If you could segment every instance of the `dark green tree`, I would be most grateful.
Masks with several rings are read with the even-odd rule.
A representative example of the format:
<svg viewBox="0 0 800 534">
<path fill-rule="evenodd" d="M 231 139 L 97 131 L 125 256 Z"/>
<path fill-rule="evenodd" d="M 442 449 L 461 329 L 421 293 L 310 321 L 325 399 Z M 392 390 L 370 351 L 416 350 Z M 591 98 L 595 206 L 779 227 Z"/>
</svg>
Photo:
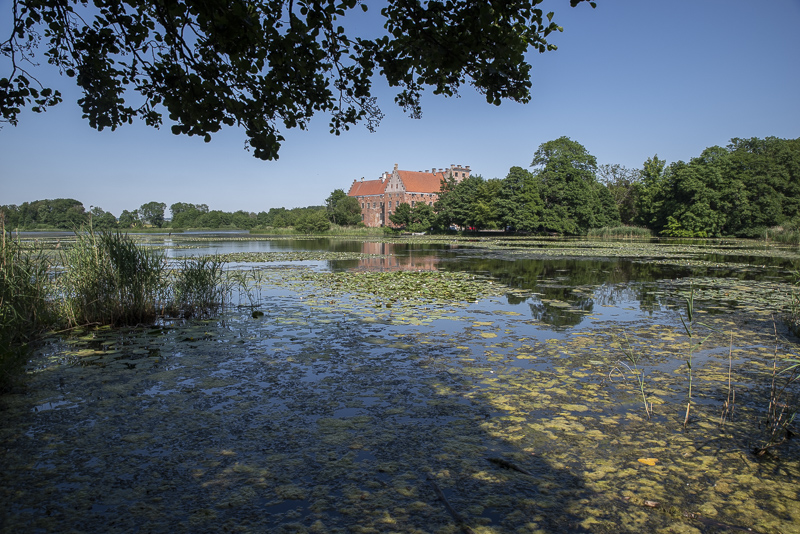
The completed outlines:
<svg viewBox="0 0 800 534">
<path fill-rule="evenodd" d="M 111 230 L 117 228 L 117 219 L 110 213 L 105 211 L 99 207 L 92 207 L 90 211 L 92 227 L 97 230 Z"/>
<path fill-rule="evenodd" d="M 659 159 L 657 154 L 646 160 L 640 173 L 641 179 L 635 186 L 636 205 L 634 223 L 657 231 L 665 226 L 668 214 L 664 212 L 663 203 L 668 185 L 666 161 Z"/>
<path fill-rule="evenodd" d="M 138 211 L 140 219 L 141 219 L 143 224 L 148 224 L 160 228 L 162 227 L 165 221 L 165 214 L 166 204 L 153 201 L 141 205 Z"/>
<path fill-rule="evenodd" d="M 326 206 L 329 218 L 332 223 L 344 226 L 354 226 L 362 221 L 360 204 L 356 198 L 348 196 L 342 189 L 335 189 L 326 200 Z"/>
<path fill-rule="evenodd" d="M 480 186 L 473 204 L 472 217 L 473 227 L 485 229 L 497 229 L 503 226 L 499 209 L 498 202 L 502 185 L 502 180 L 496 179 L 484 180 Z"/>
<path fill-rule="evenodd" d="M 454 224 L 463 228 L 477 226 L 478 222 L 487 216 L 487 211 L 491 213 L 494 207 L 489 205 L 492 200 L 486 198 L 487 189 L 483 178 L 476 174 L 457 183 L 452 177 L 442 181 L 442 187 L 437 201 L 434 206 L 438 219 L 438 227 L 447 228 Z"/>
<path fill-rule="evenodd" d="M 138 210 L 134 210 L 131 212 L 127 210 L 123 210 L 119 218 L 118 223 L 119 228 L 130 228 L 141 227 L 141 219 L 140 221 Z"/>
<path fill-rule="evenodd" d="M 581 144 L 565 137 L 541 144 L 535 154 L 531 166 L 537 168 L 535 172 L 540 184 L 539 193 L 544 205 L 541 218 L 541 226 L 548 231 L 571 235 L 585 234 L 589 229 L 612 224 L 619 221 L 619 214 L 608 205 L 601 202 L 601 185 L 596 180 L 597 161 Z"/>
<path fill-rule="evenodd" d="M 231 220 L 231 224 L 238 229 L 249 229 L 254 228 L 257 224 L 257 217 L 255 213 L 250 213 L 246 211 L 242 210 L 238 210 L 232 214 Z"/>
<path fill-rule="evenodd" d="M 330 222 L 327 216 L 326 210 L 310 210 L 298 217 L 294 225 L 295 230 L 307 234 L 323 233 L 330 229 Z"/>
<path fill-rule="evenodd" d="M 19 207 L 15 206 L 13 210 L 7 209 L 11 222 L 17 227 L 25 229 L 50 228 L 67 229 L 72 230 L 88 223 L 89 217 L 82 203 L 74 199 L 58 198 L 60 199 L 48 199 L 22 203 Z"/>
<path fill-rule="evenodd" d="M 409 214 L 410 222 L 408 229 L 413 232 L 418 232 L 429 231 L 433 225 L 436 218 L 436 215 L 430 205 L 424 202 L 417 202 L 411 210 Z"/>
<path fill-rule="evenodd" d="M 406 227 L 411 224 L 411 212 L 412 210 L 410 204 L 406 203 L 401 203 L 396 207 L 394 211 L 389 217 L 391 222 L 399 227 Z"/>
<path fill-rule="evenodd" d="M 8 7 L 10 34 L 0 45 L 0 53 L 9 58 L 6 77 L 0 78 L 0 119 L 15 125 L 23 106 L 39 112 L 61 101 L 60 92 L 40 85 L 26 65 L 36 65 L 36 46 L 42 44 L 44 59 L 75 80 L 84 93 L 78 102 L 93 129 L 115 128 L 138 117 L 156 128 L 162 124 L 164 112 L 170 117 L 174 134 L 200 135 L 207 141 L 224 126 L 242 126 L 256 158 L 276 159 L 283 138 L 279 129 L 305 128 L 315 112 L 329 115 L 331 132 L 338 134 L 359 121 L 374 129 L 382 115 L 372 94 L 372 82 L 378 74 L 399 91 L 394 100 L 414 117 L 421 114 L 421 95 L 426 87 L 441 95 L 454 96 L 464 84 L 472 85 L 493 105 L 507 99 L 522 102 L 530 101 L 531 65 L 527 52 L 555 49 L 547 40 L 549 33 L 562 30 L 539 6 L 542 0 L 487 0 L 480 2 L 427 2 L 388 0 L 380 12 L 381 24 L 368 25 L 358 18 L 368 5 L 358 0 L 262 0 L 211 0 L 204 2 L 141 2 L 134 0 L 12 0 Z M 584 0 L 569 0 L 573 7 Z"/>
<path fill-rule="evenodd" d="M 513 231 L 530 233 L 539 229 L 544 205 L 539 194 L 539 180 L 528 170 L 515 166 L 510 169 L 508 174 L 502 182 L 497 202 L 499 216 L 504 228 Z"/>
<path fill-rule="evenodd" d="M 641 171 L 637 169 L 630 169 L 618 164 L 603 164 L 598 166 L 597 175 L 598 179 L 606 188 L 617 208 L 621 223 L 627 225 L 635 224 L 638 213 L 638 197 L 641 181 Z M 606 202 L 602 198 L 600 202 Z M 605 196 L 605 192 L 600 194 Z"/>
<path fill-rule="evenodd" d="M 727 148 L 731 155 L 727 161 L 727 170 L 732 184 L 740 184 L 746 197 L 746 203 L 739 198 L 733 200 L 737 205 L 728 218 L 728 233 L 744 237 L 752 237 L 763 235 L 764 229 L 775 226 L 785 225 L 800 215 L 800 139 L 784 139 L 770 137 L 763 139 L 756 138 L 746 139 L 733 138 Z"/>
</svg>

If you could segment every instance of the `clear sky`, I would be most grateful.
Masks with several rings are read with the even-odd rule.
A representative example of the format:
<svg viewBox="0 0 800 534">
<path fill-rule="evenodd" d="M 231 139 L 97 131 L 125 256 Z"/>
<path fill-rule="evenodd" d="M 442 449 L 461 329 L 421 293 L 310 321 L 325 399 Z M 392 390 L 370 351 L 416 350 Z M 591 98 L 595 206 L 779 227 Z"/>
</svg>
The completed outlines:
<svg viewBox="0 0 800 534">
<path fill-rule="evenodd" d="M 669 162 L 697 157 L 706 146 L 726 145 L 732 137 L 800 137 L 800 0 L 598 0 L 596 10 L 585 3 L 571 9 L 567 0 L 548 0 L 545 4 L 565 31 L 550 38 L 559 50 L 533 55 L 533 101 L 525 106 L 508 101 L 499 107 L 490 105 L 470 87 L 464 87 L 458 99 L 425 95 L 422 120 L 409 119 L 392 101 L 393 94 L 381 88 L 377 94 L 386 117 L 375 134 L 360 125 L 338 137 L 329 134 L 326 117 L 315 117 L 309 131 L 287 130 L 279 161 L 262 162 L 244 150 L 244 132 L 232 128 L 213 137 L 212 143 L 170 133 L 168 124 L 159 131 L 139 123 L 97 133 L 80 118 L 79 94 L 67 78 L 59 85 L 66 101 L 44 114 L 23 113 L 18 128 L 6 125 L 0 131 L 0 206 L 48 198 L 72 198 L 118 215 L 150 201 L 204 203 L 212 209 L 265 211 L 272 207 L 296 207 L 321 204 L 334 188 L 348 189 L 354 179 L 374 179 L 397 163 L 402 170 L 421 170 L 463 163 L 485 178 L 504 178 L 511 166 L 528 167 L 539 144 L 565 135 L 581 143 L 601 162 L 636 167 L 655 154 Z M 7 18 L 11 0 L 0 0 L 0 19 Z"/>
</svg>

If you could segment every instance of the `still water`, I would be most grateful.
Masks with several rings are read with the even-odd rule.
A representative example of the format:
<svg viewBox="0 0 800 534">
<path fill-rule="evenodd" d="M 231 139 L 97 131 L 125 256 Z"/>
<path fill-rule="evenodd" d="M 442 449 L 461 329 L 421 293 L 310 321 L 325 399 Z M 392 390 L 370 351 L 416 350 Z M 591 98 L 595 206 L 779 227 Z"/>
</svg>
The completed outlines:
<svg viewBox="0 0 800 534">
<path fill-rule="evenodd" d="M 249 276 L 218 319 L 202 322 L 169 322 L 147 328 L 84 331 L 70 337 L 55 337 L 31 359 L 27 388 L 2 398 L 0 485 L 3 532 L 465 532 L 799 532 L 798 445 L 791 440 L 756 458 L 750 451 L 770 441 L 765 424 L 775 363 L 797 357 L 796 341 L 775 317 L 789 303 L 796 250 L 763 250 L 748 244 L 437 241 L 366 242 L 331 239 L 241 239 L 183 235 L 147 239 L 172 259 L 215 253 Z M 796 401 L 797 384 L 788 384 L 781 402 L 790 407 Z M 685 297 L 695 296 L 692 322 L 688 320 Z"/>
</svg>

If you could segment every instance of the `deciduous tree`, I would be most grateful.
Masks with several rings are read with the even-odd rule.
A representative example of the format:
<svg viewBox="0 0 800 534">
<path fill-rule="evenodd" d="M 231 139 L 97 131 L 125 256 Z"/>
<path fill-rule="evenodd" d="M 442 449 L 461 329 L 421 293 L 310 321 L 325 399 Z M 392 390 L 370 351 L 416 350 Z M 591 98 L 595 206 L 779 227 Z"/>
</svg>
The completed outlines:
<svg viewBox="0 0 800 534">
<path fill-rule="evenodd" d="M 335 189 L 326 200 L 326 206 L 329 219 L 332 223 L 344 226 L 354 226 L 361 222 L 361 209 L 358 200 L 354 197 L 349 196 L 341 189 Z"/>
<path fill-rule="evenodd" d="M 175 2 L 128 0 L 11 0 L 8 5 L 11 33 L 0 45 L 0 51 L 6 58 L 7 76 L 0 79 L 0 119 L 15 125 L 23 106 L 38 112 L 61 101 L 59 91 L 41 85 L 31 71 L 37 46 L 42 45 L 44 58 L 76 82 L 84 92 L 78 103 L 92 128 L 114 128 L 138 118 L 158 128 L 167 113 L 174 134 L 200 135 L 207 141 L 224 126 L 242 126 L 256 158 L 276 159 L 283 139 L 281 128 L 305 128 L 313 115 L 322 111 L 329 117 L 330 131 L 336 134 L 361 121 L 373 129 L 383 117 L 371 90 L 374 77 L 380 75 L 397 91 L 396 102 L 415 118 L 421 114 L 420 98 L 425 87 L 440 95 L 453 96 L 465 84 L 474 86 L 493 105 L 507 99 L 522 102 L 530 101 L 531 66 L 527 52 L 555 49 L 546 39 L 561 28 L 539 7 L 543 0 L 424 1 L 386 0 L 377 24 L 359 12 L 369 10 L 362 0 L 219 0 Z M 573 7 L 584 0 L 569 0 Z"/>
<path fill-rule="evenodd" d="M 140 206 L 138 211 L 140 219 L 142 220 L 143 224 L 148 224 L 160 228 L 163 226 L 165 219 L 165 214 L 166 204 L 158 202 L 152 201 Z"/>
<path fill-rule="evenodd" d="M 531 166 L 537 168 L 535 173 L 539 181 L 539 193 L 544 205 L 541 218 L 541 225 L 548 231 L 572 235 L 585 234 L 588 229 L 618 223 L 620 214 L 608 204 L 601 202 L 601 192 L 602 184 L 598 183 L 595 174 L 597 167 L 596 159 L 581 144 L 566 137 L 561 138 L 541 144 L 535 154 Z"/>
<path fill-rule="evenodd" d="M 509 230 L 520 232 L 535 232 L 541 224 L 541 218 L 544 205 L 539 194 L 539 181 L 531 172 L 515 165 L 510 169 L 508 174 L 502 182 L 497 202 L 499 215 L 503 225 Z"/>
</svg>

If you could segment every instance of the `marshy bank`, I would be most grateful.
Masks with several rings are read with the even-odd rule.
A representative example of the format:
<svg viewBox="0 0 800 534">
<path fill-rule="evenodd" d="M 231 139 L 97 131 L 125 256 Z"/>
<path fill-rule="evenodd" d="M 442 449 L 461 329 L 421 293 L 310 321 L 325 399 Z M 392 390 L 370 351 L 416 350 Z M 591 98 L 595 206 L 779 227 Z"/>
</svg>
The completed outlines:
<svg viewBox="0 0 800 534">
<path fill-rule="evenodd" d="M 206 318 L 157 322 L 146 328 L 91 328 L 49 338 L 29 360 L 24 388 L 0 398 L 5 425 L 0 429 L 3 530 L 250 532 L 643 532 L 800 531 L 797 485 L 800 470 L 797 440 L 782 441 L 799 393 L 791 371 L 780 373 L 797 357 L 796 342 L 779 318 L 790 313 L 797 248 L 767 248 L 735 242 L 674 243 L 530 240 L 465 241 L 215 240 L 181 236 L 164 249 L 165 256 L 224 261 L 229 304 Z M 145 246 L 159 251 L 167 244 L 153 239 Z M 686 420 L 691 355 L 691 409 Z M 693 296 L 690 319 L 685 298 Z"/>
</svg>

